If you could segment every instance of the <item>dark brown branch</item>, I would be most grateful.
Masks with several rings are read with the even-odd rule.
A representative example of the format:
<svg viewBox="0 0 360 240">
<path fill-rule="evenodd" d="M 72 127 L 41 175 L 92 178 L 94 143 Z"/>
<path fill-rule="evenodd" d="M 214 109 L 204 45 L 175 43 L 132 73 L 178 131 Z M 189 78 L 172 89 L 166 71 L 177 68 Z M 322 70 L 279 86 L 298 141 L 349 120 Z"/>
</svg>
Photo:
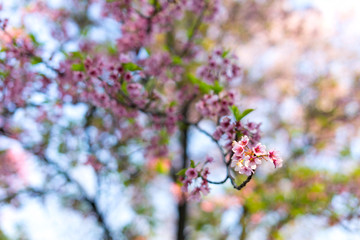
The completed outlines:
<svg viewBox="0 0 360 240">
<path fill-rule="evenodd" d="M 155 110 L 149 110 L 147 107 L 143 108 L 139 106 L 126 94 L 120 89 L 119 88 L 118 92 L 125 100 L 125 102 L 121 101 L 118 99 L 113 97 L 109 94 L 107 95 L 111 98 L 117 101 L 117 102 L 125 107 L 132 109 L 137 110 L 145 114 L 153 115 L 154 116 L 165 117 L 167 114 L 164 112 L 159 111 Z M 101 77 L 98 77 L 99 80 L 104 81 Z M 148 107 L 151 104 L 147 104 Z"/>
<path fill-rule="evenodd" d="M 240 236 L 240 240 L 246 240 L 247 236 L 247 228 L 246 230 L 247 225 L 247 221 L 248 209 L 246 205 L 244 205 L 243 208 L 242 217 L 241 215 L 240 222 L 242 229 L 242 231 Z"/>
<path fill-rule="evenodd" d="M 218 140 L 217 140 L 209 133 L 203 129 L 199 127 L 198 123 L 193 124 L 191 125 L 193 126 L 199 131 L 209 137 L 212 141 L 216 143 L 217 146 L 221 153 L 223 162 L 227 165 L 228 164 L 226 160 L 226 154 L 220 144 Z"/>
<path fill-rule="evenodd" d="M 238 186 L 239 185 L 236 185 L 235 181 L 232 177 L 231 178 L 229 164 L 230 166 L 231 161 L 226 161 L 226 157 L 228 154 L 229 153 L 225 153 L 218 140 L 217 140 L 209 133 L 203 129 L 198 126 L 198 123 L 192 124 L 192 126 L 196 127 L 199 131 L 207 136 L 213 141 L 217 144 L 218 147 L 221 152 L 222 157 L 223 161 L 226 166 L 227 173 L 225 179 L 221 181 L 211 181 L 207 179 L 208 183 L 213 184 L 222 184 L 226 182 L 229 178 L 231 181 L 231 183 L 235 189 L 240 190 L 244 187 L 245 187 L 248 182 L 250 182 L 251 178 L 252 178 L 253 174 L 252 174 L 242 183 Z"/>
<path fill-rule="evenodd" d="M 201 178 L 207 181 L 208 183 L 213 184 L 217 184 L 217 185 L 225 183 L 229 178 L 229 176 L 225 176 L 227 177 L 223 180 L 221 181 L 212 181 L 207 179 Z"/>
<path fill-rule="evenodd" d="M 92 211 L 95 215 L 100 226 L 103 228 L 104 232 L 104 239 L 108 240 L 112 240 L 114 238 L 112 238 L 110 230 L 105 221 L 105 219 L 95 200 L 89 197 L 84 189 L 81 184 L 74 179 L 64 170 L 55 162 L 51 161 L 51 160 L 44 156 L 40 157 L 39 158 L 45 162 L 48 165 L 53 167 L 57 173 L 63 176 L 67 182 L 73 184 L 77 187 L 79 191 L 82 196 L 81 200 L 85 202 L 90 206 Z"/>
<path fill-rule="evenodd" d="M 28 194 L 34 196 L 42 196 L 47 194 L 49 192 L 43 190 L 29 187 L 18 191 L 14 193 L 12 193 L 0 199 L 0 204 L 3 203 L 8 203 L 12 200 L 19 196 L 19 195 Z"/>
<path fill-rule="evenodd" d="M 183 108 L 182 109 L 181 114 L 183 117 L 183 125 L 181 126 L 180 139 L 180 143 L 183 151 L 182 156 L 182 168 L 186 168 L 189 164 L 188 153 L 187 154 L 188 148 L 188 137 L 189 126 L 190 126 L 187 121 L 188 115 L 188 111 L 192 102 L 195 98 L 195 96 L 192 96 L 190 100 L 184 104 Z M 177 240 L 186 240 L 185 229 L 187 218 L 187 206 L 186 197 L 184 193 L 183 193 L 181 198 L 182 198 L 180 202 L 178 204 L 178 219 Z"/>
</svg>

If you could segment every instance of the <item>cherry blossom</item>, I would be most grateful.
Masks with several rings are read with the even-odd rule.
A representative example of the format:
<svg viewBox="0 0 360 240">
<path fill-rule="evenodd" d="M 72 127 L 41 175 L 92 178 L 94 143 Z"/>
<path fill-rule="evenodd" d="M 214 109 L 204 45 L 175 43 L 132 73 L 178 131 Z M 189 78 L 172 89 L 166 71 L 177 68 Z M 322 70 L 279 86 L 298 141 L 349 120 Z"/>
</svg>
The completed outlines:
<svg viewBox="0 0 360 240">
<path fill-rule="evenodd" d="M 198 175 L 197 171 L 193 168 L 189 168 L 189 170 L 188 168 L 185 174 L 189 180 L 195 179 Z"/>
<path fill-rule="evenodd" d="M 265 146 L 260 143 L 258 143 L 253 149 L 254 154 L 258 156 L 265 155 L 266 153 L 266 146 Z"/>
<path fill-rule="evenodd" d="M 249 142 L 249 137 L 245 135 L 241 137 L 240 141 L 236 142 L 236 141 L 233 142 L 232 155 L 230 167 L 234 168 L 234 170 L 242 174 L 249 176 L 254 173 L 258 166 L 261 165 L 263 160 L 267 160 L 270 159 L 274 163 L 275 167 L 282 167 L 282 160 L 279 156 L 277 151 L 272 151 L 266 152 L 266 146 L 259 143 L 253 148 L 248 147 L 247 145 Z"/>
</svg>

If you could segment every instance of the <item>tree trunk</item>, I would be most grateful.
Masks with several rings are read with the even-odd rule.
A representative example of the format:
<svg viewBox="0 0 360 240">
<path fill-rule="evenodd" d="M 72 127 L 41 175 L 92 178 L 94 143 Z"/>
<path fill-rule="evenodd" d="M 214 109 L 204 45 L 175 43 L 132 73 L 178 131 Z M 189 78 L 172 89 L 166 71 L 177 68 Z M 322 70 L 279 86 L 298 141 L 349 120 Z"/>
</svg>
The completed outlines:
<svg viewBox="0 0 360 240">
<path fill-rule="evenodd" d="M 177 233 L 177 240 L 184 240 L 186 239 L 185 232 L 184 233 L 187 217 L 187 205 L 186 198 L 184 194 L 182 194 L 182 198 L 180 202 L 179 200 L 178 207 L 178 221 L 177 228 L 178 226 Z M 181 134 L 180 138 L 181 144 L 183 150 L 182 159 L 182 168 L 186 168 L 188 165 L 188 156 L 187 152 L 188 138 L 188 130 L 189 126 L 185 124 L 182 130 L 181 129 Z M 186 111 L 184 115 L 186 116 Z"/>
</svg>

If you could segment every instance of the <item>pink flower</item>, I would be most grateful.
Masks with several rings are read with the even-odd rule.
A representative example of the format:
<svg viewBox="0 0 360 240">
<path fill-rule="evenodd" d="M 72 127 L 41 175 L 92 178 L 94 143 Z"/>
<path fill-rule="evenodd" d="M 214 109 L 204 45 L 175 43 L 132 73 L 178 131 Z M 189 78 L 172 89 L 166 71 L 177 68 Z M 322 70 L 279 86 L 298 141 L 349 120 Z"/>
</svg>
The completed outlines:
<svg viewBox="0 0 360 240">
<path fill-rule="evenodd" d="M 243 167 L 242 161 L 238 161 L 235 165 L 234 170 L 239 172 Z"/>
<path fill-rule="evenodd" d="M 207 195 L 210 191 L 210 189 L 208 185 L 208 182 L 207 181 L 203 181 L 200 187 L 200 190 L 203 195 Z"/>
<path fill-rule="evenodd" d="M 243 156 L 239 156 L 233 155 L 231 165 L 232 169 L 233 167 L 235 171 L 239 171 L 243 165 L 243 161 L 244 161 L 242 157 Z M 247 156 L 248 157 L 247 155 L 245 158 L 245 160 Z"/>
<path fill-rule="evenodd" d="M 283 166 L 283 160 L 280 158 L 276 158 L 278 159 L 273 159 L 273 163 L 275 167 L 275 168 L 279 168 Z"/>
<path fill-rule="evenodd" d="M 200 191 L 201 193 L 201 188 L 199 187 L 197 187 L 192 191 L 191 192 L 188 199 L 191 200 L 199 201 L 201 197 Z"/>
<path fill-rule="evenodd" d="M 124 76 L 125 81 L 129 82 L 130 80 L 131 82 L 132 77 L 131 73 L 127 72 Z"/>
<path fill-rule="evenodd" d="M 221 127 L 224 132 L 227 132 L 230 128 L 234 128 L 233 127 L 231 123 L 231 119 L 228 117 L 224 117 L 226 118 L 223 118 L 220 124 Z"/>
<path fill-rule="evenodd" d="M 233 141 L 232 147 L 233 145 L 232 151 L 233 151 L 235 155 L 240 156 L 244 153 L 244 147 L 242 145 L 235 141 Z"/>
<path fill-rule="evenodd" d="M 234 155 L 232 158 L 231 165 L 229 165 L 233 168 L 239 163 L 237 162 L 241 162 L 242 158 L 239 156 Z"/>
<path fill-rule="evenodd" d="M 246 136 L 242 136 L 241 140 L 239 142 L 241 145 L 245 147 L 249 142 L 249 140 L 248 136 L 244 135 Z"/>
<path fill-rule="evenodd" d="M 203 169 L 202 174 L 201 172 L 202 177 L 206 179 L 210 173 L 209 168 L 207 167 Z"/>
<path fill-rule="evenodd" d="M 182 181 L 183 185 L 181 188 L 182 191 L 184 192 L 188 192 L 188 187 L 191 183 L 193 181 L 189 179 L 186 179 Z"/>
<path fill-rule="evenodd" d="M 205 164 L 210 163 L 212 163 L 214 161 L 213 157 L 207 156 L 206 159 Z"/>
<path fill-rule="evenodd" d="M 275 167 L 275 168 L 280 167 L 282 167 L 283 163 L 283 161 L 280 157 L 278 152 L 274 150 L 270 150 L 272 151 L 269 151 L 268 156 L 271 161 L 273 161 L 273 163 Z"/>
<path fill-rule="evenodd" d="M 130 97 L 132 98 L 136 98 L 140 96 L 141 96 L 142 92 L 142 88 L 143 88 L 141 84 L 137 83 L 130 83 L 129 85 L 128 83 L 127 89 Z"/>
<path fill-rule="evenodd" d="M 198 174 L 196 170 L 194 169 L 196 168 L 189 168 L 185 173 L 185 174 L 188 178 L 190 180 L 194 179 L 198 177 Z"/>
<path fill-rule="evenodd" d="M 220 127 L 217 127 L 214 133 L 213 134 L 213 138 L 216 140 L 220 140 L 220 139 L 223 134 L 223 132 Z"/>
<path fill-rule="evenodd" d="M 239 171 L 240 174 L 244 174 L 248 176 L 249 176 L 255 171 L 250 167 L 245 165 L 241 167 Z"/>
<path fill-rule="evenodd" d="M 265 146 L 260 143 L 258 143 L 253 149 L 253 151 L 257 156 L 266 155 L 266 146 Z"/>
<path fill-rule="evenodd" d="M 261 164 L 261 159 L 256 157 L 251 156 L 251 157 L 249 156 L 245 156 L 248 157 L 244 160 L 244 164 L 249 167 L 253 169 L 256 169 L 257 166 Z"/>
<path fill-rule="evenodd" d="M 279 155 L 277 151 L 275 150 L 271 150 L 268 152 L 268 156 L 271 160 L 279 158 Z"/>
</svg>

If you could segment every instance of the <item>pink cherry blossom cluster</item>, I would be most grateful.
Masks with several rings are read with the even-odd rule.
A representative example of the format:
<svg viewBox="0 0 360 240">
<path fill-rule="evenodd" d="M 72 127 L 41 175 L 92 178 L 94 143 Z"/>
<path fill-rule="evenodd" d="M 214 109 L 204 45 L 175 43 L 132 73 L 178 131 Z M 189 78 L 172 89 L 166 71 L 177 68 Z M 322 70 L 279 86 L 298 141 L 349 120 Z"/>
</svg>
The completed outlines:
<svg viewBox="0 0 360 240">
<path fill-rule="evenodd" d="M 197 71 L 198 77 L 202 78 L 207 82 L 212 83 L 217 80 L 226 83 L 232 81 L 241 77 L 242 73 L 237 57 L 235 55 L 227 56 L 227 52 L 223 50 L 216 50 L 213 54 L 209 56 L 207 64 L 201 67 Z"/>
<path fill-rule="evenodd" d="M 233 92 L 229 91 L 229 92 L 222 91 L 219 95 L 213 94 L 207 94 L 203 96 L 203 97 L 196 105 L 197 110 L 205 117 L 213 117 L 227 115 L 230 113 L 229 107 L 233 105 L 235 96 Z"/>
<path fill-rule="evenodd" d="M 221 1 L 190 0 L 176 1 L 160 0 L 152 2 L 148 1 L 135 1 L 125 0 L 123 1 L 110 1 L 104 4 L 103 15 L 105 17 L 110 17 L 115 19 L 121 23 L 121 30 L 122 36 L 117 41 L 117 46 L 120 51 L 125 52 L 134 50 L 137 51 L 142 47 L 147 45 L 153 41 L 154 34 L 169 31 L 174 21 L 183 17 L 184 13 L 188 11 L 196 15 L 203 16 L 201 21 L 211 21 L 218 15 Z M 187 43 L 187 40 L 180 43 L 185 47 L 192 47 L 192 44 Z"/>
<path fill-rule="evenodd" d="M 246 135 L 241 138 L 240 142 L 234 141 L 232 150 L 233 154 L 231 160 L 231 167 L 236 171 L 242 174 L 249 176 L 254 173 L 256 169 L 263 161 L 263 160 L 272 161 L 275 167 L 282 167 L 283 160 L 279 157 L 278 152 L 274 150 L 267 152 L 265 146 L 259 143 L 254 147 L 248 147 L 249 139 Z"/>
<path fill-rule="evenodd" d="M 169 53 L 163 52 L 160 53 L 157 53 L 153 54 L 147 58 L 139 61 L 139 65 L 143 66 L 143 72 L 146 76 L 150 76 L 155 77 L 160 81 L 166 83 L 164 82 L 173 81 L 180 81 L 182 78 L 183 69 L 180 65 L 172 64 L 172 61 Z M 172 69 L 168 72 L 169 71 L 163 71 L 164 68 L 168 68 Z M 173 73 L 169 77 L 169 72 Z"/>
<path fill-rule="evenodd" d="M 236 136 L 236 133 L 240 133 L 242 135 L 246 135 L 251 136 L 251 138 L 248 143 L 250 147 L 255 146 L 259 141 L 261 137 L 260 134 L 260 125 L 262 124 L 257 124 L 253 122 L 249 122 L 246 124 L 242 124 L 240 121 L 234 122 L 228 117 L 224 117 L 220 122 L 220 124 L 216 129 L 212 136 L 216 140 L 220 140 L 222 136 L 225 136 L 225 146 L 224 144 L 225 149 L 230 150 L 232 147 L 232 143 Z"/>
<path fill-rule="evenodd" d="M 3 107 L 8 107 L 12 108 L 25 106 L 27 100 L 30 96 L 32 91 L 37 90 L 44 91 L 49 83 L 44 76 L 40 76 L 33 72 L 29 71 L 33 56 L 39 52 L 29 38 L 23 32 L 3 31 L 0 31 L 0 46 L 4 53 L 0 58 L 0 71 L 1 75 L 0 88 L 0 109 Z M 33 85 L 35 81 L 41 82 L 41 84 Z M 15 38 L 10 34 L 16 34 L 19 35 Z"/>
<path fill-rule="evenodd" d="M 208 167 L 203 167 L 208 163 L 210 163 L 214 160 L 210 157 L 207 157 L 207 158 L 202 168 L 197 167 L 191 167 L 186 170 L 185 175 L 180 177 L 180 181 L 181 181 L 183 185 L 181 188 L 182 192 L 188 193 L 188 199 L 197 201 L 201 199 L 201 194 L 204 196 L 208 194 L 210 191 L 209 184 L 207 180 L 207 178 L 210 172 Z"/>
<path fill-rule="evenodd" d="M 147 1 L 132 1 L 126 0 L 124 1 L 115 1 L 106 3 L 103 12 L 103 16 L 111 17 L 122 23 L 121 26 L 122 37 L 117 40 L 117 47 L 121 52 L 125 52 L 133 50 L 138 50 L 152 41 L 153 32 L 162 32 L 168 30 L 170 24 L 169 23 L 182 16 L 181 12 L 183 7 L 182 1 L 171 3 L 167 1 L 159 1 L 156 6 L 151 4 Z"/>
</svg>

